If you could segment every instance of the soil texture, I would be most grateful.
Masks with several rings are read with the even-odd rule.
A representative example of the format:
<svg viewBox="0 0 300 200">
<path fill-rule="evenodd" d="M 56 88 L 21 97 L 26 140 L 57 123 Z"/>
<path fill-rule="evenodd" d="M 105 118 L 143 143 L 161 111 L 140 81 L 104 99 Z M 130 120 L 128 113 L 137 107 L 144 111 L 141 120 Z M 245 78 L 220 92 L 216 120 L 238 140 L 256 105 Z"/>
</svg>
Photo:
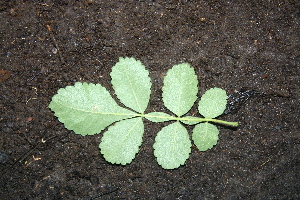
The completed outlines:
<svg viewBox="0 0 300 200">
<path fill-rule="evenodd" d="M 5 0 L 0 2 L 0 113 L 0 171 L 0 199 L 38 200 L 81 199 L 282 199 L 300 199 L 300 162 L 299 104 L 300 68 L 300 4 L 299 0 L 242 1 L 204 0 L 195 1 L 175 0 L 164 1 L 58 0 L 31 1 L 21 0 Z M 166 111 L 162 101 L 163 78 L 169 68 L 177 64 L 187 62 L 195 69 L 199 83 L 199 97 L 212 86 L 226 89 L 230 103 L 227 112 L 218 119 L 240 122 L 237 129 L 218 125 L 220 131 L 218 145 L 202 153 L 194 145 L 189 158 L 183 166 L 173 170 L 165 170 L 158 165 L 153 154 L 153 146 L 156 134 L 167 124 L 144 120 L 145 132 L 140 150 L 132 163 L 125 166 L 111 164 L 105 161 L 98 148 L 103 132 L 92 136 L 82 136 L 66 129 L 48 108 L 51 99 L 58 89 L 79 82 L 99 83 L 113 93 L 109 75 L 112 67 L 120 57 L 133 57 L 141 61 L 149 70 L 152 83 L 151 99 L 146 113 L 154 111 Z M 196 107 L 189 112 L 196 114 Z M 190 134 L 193 127 L 187 127 Z"/>
</svg>

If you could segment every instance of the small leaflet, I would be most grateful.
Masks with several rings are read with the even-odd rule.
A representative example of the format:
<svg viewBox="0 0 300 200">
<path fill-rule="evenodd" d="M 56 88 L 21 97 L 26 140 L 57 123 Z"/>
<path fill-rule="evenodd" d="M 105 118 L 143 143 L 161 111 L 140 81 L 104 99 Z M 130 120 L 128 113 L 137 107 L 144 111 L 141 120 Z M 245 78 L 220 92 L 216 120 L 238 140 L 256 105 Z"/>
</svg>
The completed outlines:
<svg viewBox="0 0 300 200">
<path fill-rule="evenodd" d="M 131 163 L 139 149 L 139 147 L 142 143 L 142 139 L 144 132 L 144 125 L 141 116 L 137 118 L 128 119 L 117 122 L 115 125 L 109 127 L 108 131 L 105 132 L 102 138 L 102 140 L 99 146 L 103 155 L 106 161 L 110 162 L 113 164 L 120 164 L 125 165 Z"/>
<path fill-rule="evenodd" d="M 116 94 L 120 101 L 126 106 L 140 113 L 144 113 L 148 105 L 150 98 L 151 88 L 151 84 L 149 75 L 149 71 L 145 69 L 145 67 L 141 62 L 136 60 L 133 58 L 129 58 L 119 58 L 119 63 L 118 61 L 114 67 L 113 65 L 112 71 L 110 75 L 112 79 L 111 82 L 114 88 Z"/>
<path fill-rule="evenodd" d="M 225 90 L 218 88 L 212 88 L 208 90 L 203 94 L 199 103 L 198 109 L 200 114 L 206 118 L 211 119 L 217 117 L 223 113 L 226 108 L 227 101 L 227 97 L 226 92 Z"/>
<path fill-rule="evenodd" d="M 198 89 L 197 84 L 198 84 L 197 77 L 193 68 L 192 69 L 188 63 L 182 63 L 184 64 L 175 65 L 172 69 L 168 70 L 167 74 L 164 79 L 163 94 L 162 93 L 164 105 L 171 111 L 179 117 L 185 114 L 190 110 L 197 98 Z"/>
<path fill-rule="evenodd" d="M 207 122 L 206 122 L 196 125 L 193 131 L 192 138 L 194 142 L 194 143 L 200 151 L 205 151 L 211 148 L 215 145 L 217 144 L 219 131 L 216 126 Z"/>
<path fill-rule="evenodd" d="M 191 151 L 191 142 L 187 131 L 184 126 L 182 126 L 178 121 L 163 128 L 157 135 L 155 139 L 154 148 L 154 154 L 157 159 L 158 164 L 162 166 L 165 169 L 173 169 L 177 168 L 181 165 L 184 165 L 185 161 L 189 158 L 189 155 Z"/>
</svg>

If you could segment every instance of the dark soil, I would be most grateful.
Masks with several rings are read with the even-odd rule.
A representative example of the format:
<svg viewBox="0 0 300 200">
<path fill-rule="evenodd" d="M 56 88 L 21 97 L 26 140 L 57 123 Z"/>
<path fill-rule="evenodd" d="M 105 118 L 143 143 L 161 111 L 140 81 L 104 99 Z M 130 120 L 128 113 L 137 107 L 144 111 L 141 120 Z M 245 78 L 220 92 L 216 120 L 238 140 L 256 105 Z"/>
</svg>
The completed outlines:
<svg viewBox="0 0 300 200">
<path fill-rule="evenodd" d="M 0 163 L 1 176 L 0 187 L 0 199 L 56 199 L 260 199 L 300 199 L 300 174 L 299 96 L 300 38 L 300 4 L 299 0 L 273 1 L 182 1 L 135 1 L 79 0 L 43 1 L 5 0 L 0 3 L 1 66 L 0 67 L 1 107 L 0 126 L 1 130 Z M 156 124 L 145 120 L 145 130 L 144 141 L 136 157 L 131 164 L 125 166 L 113 165 L 105 161 L 98 148 L 102 133 L 92 136 L 82 136 L 66 129 L 48 108 L 51 98 L 59 88 L 79 82 L 99 83 L 112 91 L 109 73 L 119 57 L 133 57 L 141 61 L 149 69 L 153 85 L 151 99 L 147 112 L 165 110 L 161 98 L 161 91 L 163 76 L 173 65 L 188 61 L 195 69 L 199 82 L 199 97 L 206 90 L 212 87 L 219 87 L 239 97 L 251 94 L 249 99 L 242 99 L 235 104 L 234 111 L 220 117 L 221 120 L 238 121 L 241 125 L 236 129 L 220 126 L 220 136 L 218 144 L 213 148 L 205 152 L 200 152 L 193 146 L 191 155 L 184 165 L 174 170 L 164 170 L 157 164 L 152 147 L 156 134 L 165 124 Z M 245 90 L 249 93 L 236 93 Z"/>
</svg>

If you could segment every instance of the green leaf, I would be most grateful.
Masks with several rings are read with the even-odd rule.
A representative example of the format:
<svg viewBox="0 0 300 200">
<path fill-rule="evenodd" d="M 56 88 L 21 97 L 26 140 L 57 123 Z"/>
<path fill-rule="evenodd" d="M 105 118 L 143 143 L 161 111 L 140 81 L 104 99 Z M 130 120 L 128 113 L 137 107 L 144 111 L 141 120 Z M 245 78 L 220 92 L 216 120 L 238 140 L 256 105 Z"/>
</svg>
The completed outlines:
<svg viewBox="0 0 300 200">
<path fill-rule="evenodd" d="M 138 61 L 133 58 L 119 58 L 119 62 L 114 66 L 113 65 L 112 71 L 110 75 L 113 81 L 111 81 L 117 96 L 124 105 L 140 113 L 144 113 L 148 105 L 150 97 L 151 89 L 150 91 L 151 85 L 148 69 L 147 71 L 140 61 Z"/>
<path fill-rule="evenodd" d="M 105 88 L 98 84 L 92 84 L 76 82 L 74 86 L 68 86 L 64 88 L 59 89 L 57 94 L 53 96 L 52 100 L 49 106 L 51 110 L 55 112 L 55 116 L 57 116 L 60 122 L 64 123 L 65 127 L 70 130 L 73 130 L 75 133 L 83 135 L 92 135 L 100 132 L 108 126 L 113 123 L 113 122 L 132 117 L 133 112 L 119 106 L 116 103 L 109 93 Z"/>
<path fill-rule="evenodd" d="M 144 132 L 144 127 L 141 116 L 137 118 L 127 119 L 116 123 L 115 125 L 109 127 L 108 131 L 105 132 L 102 138 L 102 141 L 99 146 L 104 157 L 107 161 L 113 164 L 119 164 L 126 165 L 127 163 L 131 163 L 139 149 L 140 144 L 141 145 Z"/>
<path fill-rule="evenodd" d="M 165 169 L 173 169 L 183 165 L 188 158 L 191 151 L 191 141 L 188 133 L 186 129 L 182 124 L 193 125 L 197 124 L 193 131 L 192 137 L 196 145 L 200 151 L 205 151 L 217 144 L 219 131 L 217 127 L 207 122 L 218 123 L 233 126 L 237 126 L 238 122 L 228 122 L 214 118 L 220 115 L 224 112 L 226 106 L 227 100 L 226 92 L 219 88 L 214 88 L 207 91 L 202 97 L 198 106 L 199 113 L 206 118 L 201 118 L 190 116 L 181 117 L 190 110 L 197 98 L 197 77 L 193 68 L 187 63 L 176 65 L 169 70 L 164 80 L 163 93 L 163 101 L 166 107 L 175 114 L 170 115 L 162 112 L 153 112 L 146 114 L 144 113 L 149 103 L 151 88 L 151 82 L 149 77 L 149 73 L 141 63 L 133 58 L 120 58 L 118 63 L 112 68 L 111 77 L 115 93 L 120 100 L 128 109 L 119 106 L 114 100 L 106 89 L 99 84 L 77 83 L 73 86 L 69 86 L 59 89 L 57 94 L 53 96 L 52 100 L 49 105 L 50 108 L 67 129 L 74 130 L 75 133 L 83 135 L 92 135 L 98 133 L 113 123 L 104 134 L 99 145 L 100 150 L 106 160 L 114 164 L 120 164 L 124 165 L 131 163 L 137 153 L 142 142 L 142 138 L 144 133 L 144 126 L 142 118 L 146 118 L 153 122 L 164 122 L 174 120 L 175 122 L 165 127 L 157 134 L 154 145 L 154 153 L 158 163 Z"/>
<path fill-rule="evenodd" d="M 211 148 L 215 145 L 217 144 L 219 131 L 218 130 L 216 126 L 207 122 L 203 123 L 201 123 L 195 126 L 194 130 L 193 131 L 192 138 L 194 142 L 194 143 L 200 151 L 205 151 Z"/>
<path fill-rule="evenodd" d="M 160 112 L 150 112 L 152 113 L 148 113 L 145 118 L 149 120 L 149 121 L 156 122 L 163 122 L 172 120 L 172 118 L 175 118 L 166 113 Z"/>
<path fill-rule="evenodd" d="M 200 123 L 200 121 L 199 120 L 197 121 L 195 120 L 199 119 L 198 117 L 188 116 L 184 116 L 184 119 L 188 119 L 186 120 L 179 120 L 183 123 L 189 125 L 194 125 Z M 195 121 L 193 121 L 194 119 Z"/>
<path fill-rule="evenodd" d="M 217 117 L 223 113 L 226 108 L 227 100 L 227 98 L 226 91 L 222 89 L 218 88 L 211 88 L 204 93 L 199 102 L 199 104 L 198 109 L 200 114 L 206 118 L 211 119 Z"/>
<path fill-rule="evenodd" d="M 184 63 L 182 64 L 176 65 L 171 69 L 167 73 L 166 77 L 164 78 L 163 95 L 162 93 L 164 103 L 167 108 L 174 113 L 179 117 L 183 115 L 189 111 L 193 105 L 197 98 L 197 94 L 198 90 L 197 85 L 198 84 L 197 77 L 193 68 L 192 69 L 188 63 Z"/>
<path fill-rule="evenodd" d="M 191 151 L 191 142 L 187 131 L 184 126 L 182 126 L 178 121 L 165 127 L 157 134 L 154 145 L 153 144 L 154 150 L 154 154 L 157 159 L 158 164 L 160 165 L 165 169 L 172 169 L 177 168 L 181 165 L 183 165 L 188 158 Z"/>
</svg>

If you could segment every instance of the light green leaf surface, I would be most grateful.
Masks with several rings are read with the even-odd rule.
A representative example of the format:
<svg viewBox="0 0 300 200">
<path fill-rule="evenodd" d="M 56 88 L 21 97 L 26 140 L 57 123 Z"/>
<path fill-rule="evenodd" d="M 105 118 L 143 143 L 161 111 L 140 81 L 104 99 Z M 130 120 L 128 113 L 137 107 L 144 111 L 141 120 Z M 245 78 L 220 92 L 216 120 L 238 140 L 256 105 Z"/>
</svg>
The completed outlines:
<svg viewBox="0 0 300 200">
<path fill-rule="evenodd" d="M 172 169 L 177 168 L 181 165 L 183 165 L 188 158 L 191 151 L 191 142 L 187 131 L 184 126 L 182 126 L 178 121 L 165 127 L 157 134 L 154 145 L 153 144 L 154 150 L 154 154 L 157 159 L 158 164 L 160 165 L 165 169 Z"/>
<path fill-rule="evenodd" d="M 198 109 L 200 114 L 206 118 L 211 119 L 217 117 L 223 113 L 226 108 L 227 100 L 227 98 L 226 91 L 222 89 L 218 88 L 211 88 L 204 93 L 199 102 L 199 104 Z"/>
<path fill-rule="evenodd" d="M 195 120 L 200 118 L 197 117 L 189 116 L 186 116 L 182 117 L 189 120 L 179 120 L 183 123 L 189 125 L 194 125 L 199 123 L 201 122 Z M 193 121 L 194 118 L 195 121 Z"/>
<path fill-rule="evenodd" d="M 151 112 L 150 114 L 149 112 L 145 118 L 149 120 L 149 121 L 156 122 L 163 122 L 172 120 L 172 116 L 169 115 L 169 114 L 161 112 Z"/>
<path fill-rule="evenodd" d="M 183 116 L 190 110 L 197 98 L 198 86 L 197 77 L 193 68 L 187 63 L 176 65 L 168 71 L 164 80 L 163 93 L 163 101 L 166 107 L 177 116 L 172 116 L 166 113 L 158 112 L 144 113 L 149 103 L 151 88 L 151 82 L 149 77 L 149 73 L 141 63 L 133 58 L 120 58 L 118 63 L 112 68 L 111 76 L 114 89 L 117 96 L 123 104 L 134 111 L 129 110 L 118 105 L 107 90 L 99 84 L 77 83 L 73 86 L 69 86 L 59 89 L 57 94 L 53 96 L 52 100 L 49 105 L 50 108 L 67 129 L 72 130 L 77 134 L 86 135 L 92 135 L 100 132 L 113 123 L 104 134 L 99 147 L 101 152 L 106 160 L 114 164 L 120 164 L 124 165 L 132 162 L 138 151 L 141 144 L 144 131 L 144 125 L 142 119 L 143 117 L 153 122 L 163 122 L 174 120 L 175 122 L 163 128 L 156 136 L 154 146 L 154 153 L 158 163 L 165 169 L 174 169 L 184 164 L 188 158 L 191 151 L 191 142 L 188 132 L 181 122 L 190 125 L 196 125 L 193 131 L 192 138 L 195 144 L 200 151 L 205 151 L 217 144 L 219 131 L 215 125 L 209 123 L 219 123 L 232 126 L 237 126 L 238 122 L 228 122 L 217 119 L 213 119 L 223 113 L 226 107 L 227 101 L 227 96 L 225 91 L 219 88 L 213 88 L 209 90 L 204 94 L 199 102 L 198 108 L 199 112 L 205 118 L 201 118 L 190 116 Z"/>
<path fill-rule="evenodd" d="M 92 135 L 100 132 L 108 126 L 113 123 L 113 122 L 132 117 L 130 114 L 134 114 L 134 112 L 128 110 L 117 105 L 113 98 L 111 97 L 109 93 L 105 88 L 98 84 L 92 84 L 76 82 L 74 86 L 68 86 L 64 88 L 59 89 L 57 94 L 53 96 L 52 100 L 49 106 L 58 118 L 60 122 L 64 123 L 65 127 L 70 130 L 73 130 L 75 133 L 83 135 Z"/>
<path fill-rule="evenodd" d="M 119 62 L 114 66 L 113 65 L 112 71 L 110 75 L 112 79 L 111 82 L 114 88 L 115 92 L 117 96 L 124 105 L 140 113 L 144 113 L 148 105 L 150 97 L 151 89 L 150 91 L 151 85 L 148 69 L 147 71 L 140 61 L 138 61 L 133 58 L 119 58 Z"/>
<path fill-rule="evenodd" d="M 127 163 L 131 163 L 139 149 L 139 147 L 141 144 L 144 131 L 144 127 L 141 116 L 137 118 L 127 119 L 116 123 L 115 125 L 109 127 L 108 131 L 105 132 L 102 138 L 102 141 L 99 146 L 104 157 L 106 161 L 110 162 L 113 164 L 119 164 L 126 165 Z"/>
<path fill-rule="evenodd" d="M 205 151 L 211 148 L 215 145 L 217 144 L 219 131 L 216 126 L 207 122 L 203 123 L 201 123 L 195 126 L 194 130 L 193 131 L 192 138 L 194 142 L 194 143 L 200 151 Z"/>
<path fill-rule="evenodd" d="M 176 65 L 171 69 L 167 73 L 166 77 L 164 78 L 163 95 L 162 93 L 164 103 L 167 108 L 174 113 L 179 117 L 183 115 L 189 111 L 193 105 L 197 98 L 197 94 L 198 90 L 197 85 L 198 84 L 197 77 L 193 68 L 192 69 L 188 63 L 184 63 L 182 64 Z"/>
</svg>

